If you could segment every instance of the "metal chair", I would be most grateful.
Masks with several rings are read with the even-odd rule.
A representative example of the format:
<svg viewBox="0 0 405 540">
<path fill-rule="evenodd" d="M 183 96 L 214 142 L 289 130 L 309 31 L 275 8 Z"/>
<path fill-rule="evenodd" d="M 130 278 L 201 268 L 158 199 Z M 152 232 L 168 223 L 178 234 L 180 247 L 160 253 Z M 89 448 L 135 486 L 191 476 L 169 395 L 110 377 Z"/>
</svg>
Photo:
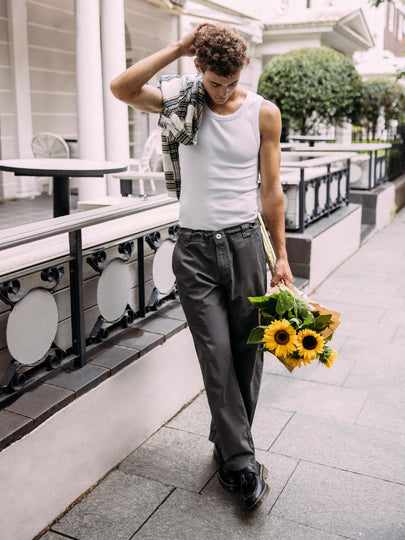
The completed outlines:
<svg viewBox="0 0 405 540">
<path fill-rule="evenodd" d="M 163 171 L 163 167 L 161 143 L 161 130 L 155 130 L 151 132 L 144 145 L 142 155 L 140 159 L 129 159 L 129 170 L 140 172 L 158 172 Z M 139 183 L 139 191 L 141 196 L 145 194 L 144 185 L 144 179 L 137 180 Z M 150 183 L 150 189 L 152 193 L 156 193 L 156 187 L 153 179 L 147 179 Z M 131 181 L 135 182 L 135 180 Z"/>
</svg>

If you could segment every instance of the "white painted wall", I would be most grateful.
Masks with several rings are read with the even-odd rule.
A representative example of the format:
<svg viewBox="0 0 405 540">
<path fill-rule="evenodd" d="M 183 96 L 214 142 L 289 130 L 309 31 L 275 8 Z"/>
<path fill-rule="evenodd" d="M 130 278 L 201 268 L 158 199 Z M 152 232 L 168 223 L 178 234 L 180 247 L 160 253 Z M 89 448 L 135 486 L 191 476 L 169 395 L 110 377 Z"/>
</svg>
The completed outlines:
<svg viewBox="0 0 405 540">
<path fill-rule="evenodd" d="M 311 249 L 310 274 L 308 289 L 313 290 L 322 283 L 322 281 L 342 263 L 357 251 L 360 245 L 361 227 L 361 205 L 353 205 L 354 211 L 336 224 L 312 239 Z"/>
</svg>

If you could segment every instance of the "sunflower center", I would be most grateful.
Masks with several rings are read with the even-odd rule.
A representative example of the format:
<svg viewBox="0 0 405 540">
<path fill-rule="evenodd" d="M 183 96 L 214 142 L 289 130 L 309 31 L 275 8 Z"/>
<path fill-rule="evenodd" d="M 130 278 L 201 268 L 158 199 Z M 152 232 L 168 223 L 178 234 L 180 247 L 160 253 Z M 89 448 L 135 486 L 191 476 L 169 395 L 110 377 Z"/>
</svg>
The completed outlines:
<svg viewBox="0 0 405 540">
<path fill-rule="evenodd" d="M 290 339 L 290 336 L 288 332 L 282 329 L 276 332 L 274 338 L 277 344 L 282 345 L 284 345 L 288 343 Z"/>
<path fill-rule="evenodd" d="M 305 336 L 302 341 L 303 347 L 307 350 L 312 350 L 316 348 L 318 344 L 318 340 L 313 336 L 311 335 L 307 335 L 309 336 Z"/>
</svg>

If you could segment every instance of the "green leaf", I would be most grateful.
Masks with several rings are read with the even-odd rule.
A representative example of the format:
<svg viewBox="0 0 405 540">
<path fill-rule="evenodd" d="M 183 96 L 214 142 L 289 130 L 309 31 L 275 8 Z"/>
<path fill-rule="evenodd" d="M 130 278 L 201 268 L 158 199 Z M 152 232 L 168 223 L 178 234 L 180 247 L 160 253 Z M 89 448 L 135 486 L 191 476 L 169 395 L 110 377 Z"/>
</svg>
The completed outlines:
<svg viewBox="0 0 405 540">
<path fill-rule="evenodd" d="M 332 316 L 331 314 L 326 314 L 328 315 L 320 315 L 314 319 L 314 330 L 318 332 L 320 332 L 328 327 L 330 324 Z"/>
<path fill-rule="evenodd" d="M 278 298 L 276 306 L 276 312 L 278 315 L 282 315 L 292 309 L 294 305 L 294 300 L 293 296 L 289 291 L 285 291 L 281 290 L 278 296 Z"/>
<path fill-rule="evenodd" d="M 250 344 L 255 344 L 262 343 L 263 341 L 264 330 L 268 327 L 266 326 L 259 326 L 254 328 L 253 328 L 249 336 L 247 343 Z"/>
<path fill-rule="evenodd" d="M 270 314 L 265 311 L 262 311 L 261 314 L 262 318 L 262 322 L 266 324 L 267 325 L 271 324 L 277 318 L 272 314 Z"/>
<path fill-rule="evenodd" d="M 248 299 L 254 307 L 261 309 L 272 306 L 275 306 L 276 302 L 274 295 L 269 296 L 249 297 L 248 298 Z"/>
<path fill-rule="evenodd" d="M 310 311 L 307 316 L 304 320 L 302 324 L 302 327 L 306 327 L 311 326 L 314 322 L 315 319 L 313 314 Z"/>
<path fill-rule="evenodd" d="M 306 318 L 310 312 L 310 308 L 309 304 L 305 301 L 303 297 L 299 295 L 295 295 L 294 298 L 294 307 L 296 311 L 297 316 L 301 318 L 302 319 L 306 319 Z"/>
</svg>

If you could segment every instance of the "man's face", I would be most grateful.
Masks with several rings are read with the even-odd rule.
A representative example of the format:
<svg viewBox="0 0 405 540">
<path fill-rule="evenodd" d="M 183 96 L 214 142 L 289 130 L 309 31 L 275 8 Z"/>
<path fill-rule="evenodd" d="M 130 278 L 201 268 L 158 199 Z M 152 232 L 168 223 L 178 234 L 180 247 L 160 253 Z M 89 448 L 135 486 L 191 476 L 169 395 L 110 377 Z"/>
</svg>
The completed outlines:
<svg viewBox="0 0 405 540">
<path fill-rule="evenodd" d="M 204 87 L 213 103 L 217 105 L 222 105 L 226 103 L 232 95 L 237 87 L 239 82 L 240 76 L 242 70 L 238 71 L 236 74 L 229 77 L 222 77 L 217 75 L 211 71 L 208 70 L 202 73 L 202 80 Z"/>
</svg>

